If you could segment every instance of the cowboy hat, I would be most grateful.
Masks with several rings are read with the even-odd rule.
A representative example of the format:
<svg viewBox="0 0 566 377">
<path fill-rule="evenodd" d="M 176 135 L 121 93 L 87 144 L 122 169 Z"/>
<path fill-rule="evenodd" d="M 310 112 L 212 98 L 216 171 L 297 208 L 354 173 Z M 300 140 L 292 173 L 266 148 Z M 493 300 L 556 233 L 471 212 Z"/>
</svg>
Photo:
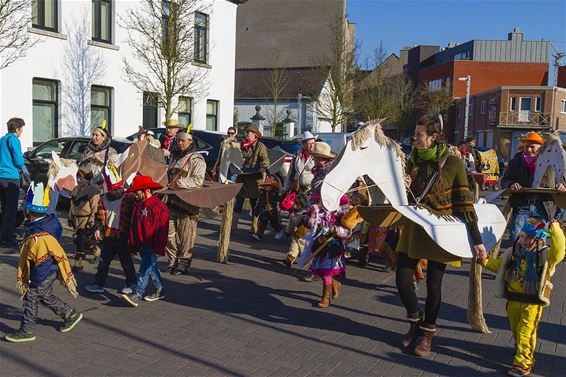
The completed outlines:
<svg viewBox="0 0 566 377">
<path fill-rule="evenodd" d="M 176 119 L 168 119 L 162 124 L 167 128 L 180 128 L 184 126 Z"/>
<path fill-rule="evenodd" d="M 525 143 L 529 142 L 531 143 L 542 144 L 540 145 L 544 144 L 544 140 L 538 133 L 531 131 L 532 132 L 528 132 L 526 136 L 521 139 L 521 142 Z"/>
<path fill-rule="evenodd" d="M 164 187 L 161 184 L 157 183 L 152 180 L 152 177 L 148 176 L 138 175 L 140 176 L 135 176 L 133 182 L 132 186 L 125 192 L 130 193 L 137 191 L 148 189 L 160 189 Z"/>
<path fill-rule="evenodd" d="M 266 177 L 260 184 L 259 182 L 259 186 L 271 186 L 275 188 L 279 188 L 279 184 L 274 178 L 270 177 Z"/>
<path fill-rule="evenodd" d="M 310 139 L 317 139 L 317 136 L 313 135 L 310 131 L 307 131 L 303 132 L 300 138 L 301 142 L 303 142 Z"/>
<path fill-rule="evenodd" d="M 327 159 L 331 159 L 335 157 L 332 153 L 331 150 L 330 145 L 324 142 L 316 142 L 314 146 L 313 150 L 307 151 L 305 152 L 307 153 L 314 157 L 322 158 Z"/>
<path fill-rule="evenodd" d="M 251 124 L 247 126 L 246 127 L 244 131 L 245 132 L 252 132 L 257 135 L 258 138 L 261 138 L 262 136 L 262 134 L 255 124 Z"/>
</svg>

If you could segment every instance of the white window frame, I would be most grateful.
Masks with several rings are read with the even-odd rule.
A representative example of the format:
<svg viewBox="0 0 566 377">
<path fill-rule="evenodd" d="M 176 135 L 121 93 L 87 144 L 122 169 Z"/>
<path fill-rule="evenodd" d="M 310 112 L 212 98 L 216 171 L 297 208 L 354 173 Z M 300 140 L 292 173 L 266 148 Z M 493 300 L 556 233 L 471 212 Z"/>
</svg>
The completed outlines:
<svg viewBox="0 0 566 377">
<path fill-rule="evenodd" d="M 480 103 L 480 114 L 486 114 L 486 101 L 484 100 L 483 99 Z"/>
<path fill-rule="evenodd" d="M 535 96 L 535 107 L 534 112 L 542 112 L 542 98 L 541 96 L 537 96 L 536 98 Z"/>
<path fill-rule="evenodd" d="M 564 114 L 566 114 L 566 99 L 562 99 L 561 102 L 561 107 L 560 112 Z"/>
</svg>

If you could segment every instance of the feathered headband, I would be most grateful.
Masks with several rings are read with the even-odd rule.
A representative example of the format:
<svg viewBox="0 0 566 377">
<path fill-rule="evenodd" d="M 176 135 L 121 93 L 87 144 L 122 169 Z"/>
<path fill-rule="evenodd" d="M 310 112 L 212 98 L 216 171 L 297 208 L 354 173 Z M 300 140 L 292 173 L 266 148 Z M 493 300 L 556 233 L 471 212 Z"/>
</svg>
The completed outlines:
<svg viewBox="0 0 566 377">
<path fill-rule="evenodd" d="M 48 185 L 47 187 L 41 182 L 37 184 L 31 182 L 25 198 L 25 207 L 28 211 L 36 213 L 46 213 L 49 207 L 50 201 L 50 188 Z"/>
</svg>

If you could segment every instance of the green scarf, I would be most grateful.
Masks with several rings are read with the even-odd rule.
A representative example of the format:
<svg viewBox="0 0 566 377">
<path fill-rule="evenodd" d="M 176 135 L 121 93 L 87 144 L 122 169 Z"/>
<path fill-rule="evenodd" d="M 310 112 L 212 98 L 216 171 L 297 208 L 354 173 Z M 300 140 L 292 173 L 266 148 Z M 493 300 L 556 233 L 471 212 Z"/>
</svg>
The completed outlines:
<svg viewBox="0 0 566 377">
<path fill-rule="evenodd" d="M 413 148 L 410 158 L 413 163 L 419 163 L 425 161 L 429 161 L 435 159 L 440 156 L 443 156 L 447 148 L 446 144 L 437 144 L 430 148 L 426 149 L 421 149 Z"/>
</svg>

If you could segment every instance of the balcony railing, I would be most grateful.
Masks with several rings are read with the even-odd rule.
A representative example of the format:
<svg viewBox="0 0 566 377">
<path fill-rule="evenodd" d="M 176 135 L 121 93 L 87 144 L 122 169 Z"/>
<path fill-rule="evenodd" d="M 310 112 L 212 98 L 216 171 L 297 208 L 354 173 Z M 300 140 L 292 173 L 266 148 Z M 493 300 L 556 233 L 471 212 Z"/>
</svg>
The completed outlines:
<svg viewBox="0 0 566 377">
<path fill-rule="evenodd" d="M 545 113 L 525 111 L 516 111 L 514 112 L 500 112 L 499 122 L 499 126 L 520 126 L 539 127 L 544 128 L 551 127 L 551 113 Z"/>
</svg>

